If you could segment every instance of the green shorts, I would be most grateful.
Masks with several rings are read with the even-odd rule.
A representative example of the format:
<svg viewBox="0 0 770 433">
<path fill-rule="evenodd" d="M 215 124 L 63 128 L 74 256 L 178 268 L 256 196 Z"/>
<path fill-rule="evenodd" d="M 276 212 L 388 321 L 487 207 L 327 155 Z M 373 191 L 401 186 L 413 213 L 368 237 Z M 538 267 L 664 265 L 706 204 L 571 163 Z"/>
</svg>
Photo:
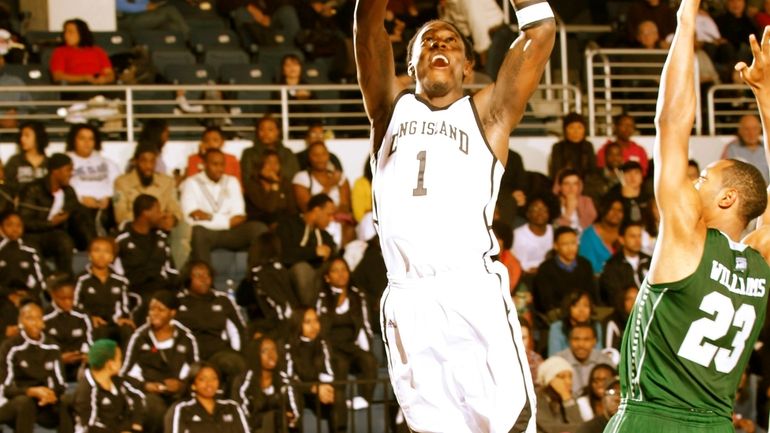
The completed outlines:
<svg viewBox="0 0 770 433">
<path fill-rule="evenodd" d="M 734 428 L 730 419 L 708 413 L 673 409 L 658 405 L 642 404 L 635 402 L 621 403 L 619 410 L 610 420 L 603 433 L 725 433 L 734 433 Z"/>
</svg>

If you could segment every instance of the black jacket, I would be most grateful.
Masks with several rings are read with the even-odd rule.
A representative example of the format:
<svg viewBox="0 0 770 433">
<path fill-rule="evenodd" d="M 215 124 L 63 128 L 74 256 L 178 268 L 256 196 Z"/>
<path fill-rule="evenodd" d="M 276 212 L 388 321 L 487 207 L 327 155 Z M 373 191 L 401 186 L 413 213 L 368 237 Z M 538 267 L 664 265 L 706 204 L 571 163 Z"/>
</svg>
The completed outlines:
<svg viewBox="0 0 770 433">
<path fill-rule="evenodd" d="M 22 283 L 32 291 L 33 297 L 39 299 L 45 289 L 44 275 L 42 269 L 40 255 L 36 249 L 24 244 L 23 240 L 13 241 L 3 238 L 0 242 L 0 288 L 6 289 L 10 283 L 17 281 Z"/>
<path fill-rule="evenodd" d="M 28 183 L 22 188 L 19 197 L 18 211 L 24 223 L 25 231 L 29 233 L 40 233 L 49 231 L 58 228 L 64 229 L 64 223 L 59 226 L 53 226 L 48 218 L 52 206 L 54 202 L 54 196 L 51 190 L 49 176 Z M 69 186 L 65 186 L 61 188 L 64 193 L 64 203 L 62 211 L 71 213 L 77 209 L 79 202 L 76 194 L 73 188 Z"/>
<path fill-rule="evenodd" d="M 192 365 L 200 360 L 197 341 L 191 331 L 176 321 L 171 321 L 174 328 L 174 336 L 170 343 L 166 342 L 158 343 L 153 334 L 149 324 L 145 324 L 137 328 L 129 341 L 120 375 L 124 377 L 130 377 L 140 382 L 160 382 L 170 378 L 184 380 L 189 370 Z"/>
<path fill-rule="evenodd" d="M 285 220 L 280 223 L 276 232 L 281 241 L 282 251 L 282 261 L 284 265 L 291 266 L 300 262 L 307 262 L 315 267 L 320 267 L 324 261 L 323 258 L 316 255 L 316 248 L 319 244 L 318 239 L 320 236 L 321 241 L 320 243 L 331 247 L 332 251 L 336 251 L 336 246 L 330 234 L 325 230 L 306 226 L 304 219 L 300 216 L 296 216 Z"/>
<path fill-rule="evenodd" d="M 97 316 L 110 323 L 115 323 L 118 319 L 129 317 L 129 310 L 127 294 L 128 280 L 119 274 L 112 272 L 104 283 L 90 271 L 90 267 L 86 267 L 86 272 L 78 277 L 75 289 L 75 304 L 78 308 L 92 316 Z"/>
<path fill-rule="evenodd" d="M 239 289 L 238 303 L 248 309 L 250 322 L 254 330 L 273 334 L 277 337 L 285 336 L 288 326 L 288 322 L 298 305 L 291 283 L 291 277 L 289 271 L 278 262 L 273 262 L 268 264 L 257 266 L 251 269 L 248 277 Z"/>
<path fill-rule="evenodd" d="M 282 415 L 282 389 L 289 389 L 284 387 L 289 385 L 285 375 L 277 369 L 272 373 L 272 383 L 271 387 L 267 389 L 263 389 L 261 385 L 261 375 L 258 370 L 250 369 L 243 376 L 238 378 L 234 384 L 233 389 L 233 400 L 237 402 L 248 419 L 249 424 L 252 429 L 256 430 L 262 427 L 262 422 L 264 414 L 273 411 L 277 412 L 277 417 Z M 276 422 L 276 426 L 281 425 Z"/>
<path fill-rule="evenodd" d="M 301 413 L 300 409 L 304 401 L 301 394 L 311 394 L 309 383 L 322 382 L 326 383 L 334 381 L 330 349 L 326 341 L 320 336 L 311 342 L 302 336 L 285 346 L 286 359 L 285 380 L 292 382 L 302 382 L 304 386 L 288 388 L 288 398 L 289 408 L 293 411 L 295 419 L 299 419 Z"/>
<path fill-rule="evenodd" d="M 44 317 L 46 327 L 44 332 L 51 340 L 57 344 L 62 352 L 75 352 L 88 353 L 89 347 L 93 344 L 92 333 L 92 327 L 89 315 L 73 308 L 70 312 L 65 312 L 53 304 L 47 309 L 47 313 Z"/>
<path fill-rule="evenodd" d="M 622 250 L 615 254 L 607 261 L 601 274 L 599 280 L 601 302 L 605 305 L 616 307 L 620 305 L 618 297 L 621 296 L 625 289 L 631 286 L 640 287 L 649 269 L 651 257 L 643 253 L 639 252 L 639 264 L 636 273 L 626 258 Z"/>
<path fill-rule="evenodd" d="M 335 352 L 340 352 L 348 354 L 352 353 L 357 347 L 370 352 L 372 348 L 373 335 L 371 323 L 369 319 L 369 307 L 365 296 L 362 291 L 353 286 L 348 289 L 347 303 L 342 305 L 338 313 L 337 308 L 338 301 L 342 290 L 333 288 L 327 288 L 321 291 L 316 306 L 316 311 L 320 319 L 323 334 Z M 362 332 L 367 341 L 367 347 L 361 347 L 358 343 L 358 339 Z"/>
<path fill-rule="evenodd" d="M 536 311 L 546 314 L 553 309 L 561 307 L 562 301 L 569 292 L 576 290 L 584 290 L 590 293 L 592 302 L 597 303 L 597 292 L 594 280 L 593 270 L 590 262 L 581 256 L 577 256 L 577 267 L 571 272 L 565 270 L 556 262 L 560 259 L 555 256 L 544 261 L 538 268 L 533 285 L 534 304 Z"/>
<path fill-rule="evenodd" d="M 193 398 L 189 400 L 177 403 L 167 412 L 164 431 L 168 433 L 176 432 L 183 433 L 249 433 L 249 426 L 245 416 L 239 405 L 231 400 L 216 400 L 214 414 L 210 414 Z"/>
<path fill-rule="evenodd" d="M 32 387 L 42 386 L 51 389 L 57 396 L 61 396 L 66 388 L 61 361 L 61 353 L 58 346 L 51 343 L 45 336 L 39 341 L 32 340 L 22 331 L 18 336 L 5 340 L 0 348 L 0 397 L 11 399 L 20 395 L 25 395 L 27 390 Z"/>
<path fill-rule="evenodd" d="M 144 394 L 129 382 L 117 376 L 113 377 L 112 382 L 118 394 L 114 394 L 102 388 L 95 380 L 90 369 L 86 369 L 76 388 L 74 398 L 74 408 L 76 419 L 77 430 L 89 433 L 119 433 L 131 431 L 133 424 L 142 425 L 144 418 Z"/>
<path fill-rule="evenodd" d="M 129 291 L 138 294 L 145 300 L 158 290 L 175 290 L 178 283 L 178 272 L 175 268 L 166 234 L 159 230 L 154 230 L 146 235 L 135 232 L 130 225 L 125 231 L 116 237 L 119 252 L 115 265 L 116 270 L 127 278 L 129 282 Z"/>
<path fill-rule="evenodd" d="M 202 296 L 194 294 L 186 290 L 179 294 L 180 304 L 176 319 L 192 331 L 199 343 L 201 358 L 206 360 L 216 353 L 230 348 L 240 353 L 245 343 L 245 324 L 239 313 L 237 308 L 227 295 L 212 289 L 207 294 Z"/>
</svg>

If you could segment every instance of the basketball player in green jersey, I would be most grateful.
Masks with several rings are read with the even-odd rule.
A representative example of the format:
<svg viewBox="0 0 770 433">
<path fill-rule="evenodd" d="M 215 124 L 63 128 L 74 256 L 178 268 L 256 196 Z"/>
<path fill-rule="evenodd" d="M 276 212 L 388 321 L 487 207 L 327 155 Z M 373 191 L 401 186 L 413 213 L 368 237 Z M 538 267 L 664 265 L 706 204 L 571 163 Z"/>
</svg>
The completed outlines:
<svg viewBox="0 0 770 433">
<path fill-rule="evenodd" d="M 655 166 L 655 189 L 661 216 L 660 231 L 648 275 L 642 285 L 623 337 L 620 366 L 622 393 L 621 407 L 605 429 L 605 433 L 629 432 L 640 433 L 734 432 L 732 410 L 736 389 L 765 318 L 770 276 L 770 226 L 762 226 L 740 242 L 740 236 L 750 221 L 764 213 L 763 219 L 770 221 L 764 180 L 756 168 L 740 161 L 720 160 L 709 165 L 694 184 L 687 179 L 688 146 L 696 109 L 694 70 L 695 22 L 700 0 L 683 0 L 678 11 L 678 26 L 663 71 L 656 115 Z M 767 93 L 770 86 L 770 71 L 761 70 L 766 53 L 770 53 L 766 34 L 762 55 L 750 68 L 740 65 L 743 76 L 756 81 L 757 87 Z M 770 113 L 770 97 L 757 93 L 760 105 Z M 755 57 L 761 52 L 753 39 Z"/>
</svg>

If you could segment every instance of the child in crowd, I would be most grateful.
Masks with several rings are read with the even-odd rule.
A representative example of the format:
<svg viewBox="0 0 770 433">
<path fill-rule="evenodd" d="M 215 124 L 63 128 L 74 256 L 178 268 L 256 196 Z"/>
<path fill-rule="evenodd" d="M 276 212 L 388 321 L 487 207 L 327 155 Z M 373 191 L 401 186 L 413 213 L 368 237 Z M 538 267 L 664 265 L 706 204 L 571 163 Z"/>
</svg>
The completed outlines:
<svg viewBox="0 0 770 433">
<path fill-rule="evenodd" d="M 67 274 L 57 272 L 47 280 L 48 291 L 52 300 L 52 304 L 46 311 L 44 318 L 46 336 L 60 348 L 62 363 L 64 367 L 65 379 L 69 382 L 75 381 L 79 368 L 86 362 L 89 348 L 93 343 L 91 322 L 87 314 L 74 308 L 75 281 Z"/>
<path fill-rule="evenodd" d="M 0 242 L 0 287 L 7 287 L 11 281 L 18 281 L 31 291 L 30 296 L 40 301 L 45 285 L 40 256 L 36 249 L 24 243 L 22 239 L 24 232 L 24 224 L 18 213 L 12 211 L 3 215 L 0 220 L 0 229 L 2 229 L 3 238 Z"/>
</svg>

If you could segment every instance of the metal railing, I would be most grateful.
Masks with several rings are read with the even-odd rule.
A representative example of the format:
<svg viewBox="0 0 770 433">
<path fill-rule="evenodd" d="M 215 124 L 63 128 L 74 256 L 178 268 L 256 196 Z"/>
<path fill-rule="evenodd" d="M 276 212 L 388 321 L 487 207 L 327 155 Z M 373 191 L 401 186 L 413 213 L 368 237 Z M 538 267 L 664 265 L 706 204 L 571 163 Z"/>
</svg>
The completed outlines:
<svg viewBox="0 0 770 433">
<path fill-rule="evenodd" d="M 757 115 L 757 109 L 755 99 L 747 85 L 739 84 L 720 84 L 710 87 L 707 93 L 707 117 L 708 121 L 709 135 L 713 136 L 719 134 L 734 134 L 739 122 L 740 118 L 745 115 Z"/>
</svg>

